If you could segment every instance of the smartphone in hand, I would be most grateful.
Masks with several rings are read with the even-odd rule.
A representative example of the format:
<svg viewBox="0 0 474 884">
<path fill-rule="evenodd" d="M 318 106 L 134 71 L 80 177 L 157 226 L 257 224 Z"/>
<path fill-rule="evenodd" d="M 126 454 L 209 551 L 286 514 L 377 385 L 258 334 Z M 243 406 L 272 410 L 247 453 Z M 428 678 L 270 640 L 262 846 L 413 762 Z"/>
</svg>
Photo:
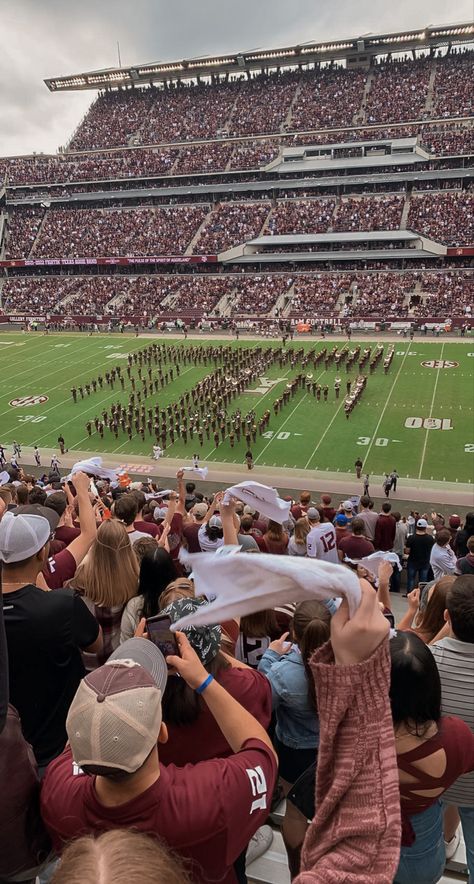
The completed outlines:
<svg viewBox="0 0 474 884">
<path fill-rule="evenodd" d="M 152 617 L 148 618 L 146 622 L 149 639 L 157 646 L 165 658 L 170 655 L 179 655 L 178 647 L 175 635 L 171 630 L 171 618 L 167 615 L 159 614 Z"/>
</svg>

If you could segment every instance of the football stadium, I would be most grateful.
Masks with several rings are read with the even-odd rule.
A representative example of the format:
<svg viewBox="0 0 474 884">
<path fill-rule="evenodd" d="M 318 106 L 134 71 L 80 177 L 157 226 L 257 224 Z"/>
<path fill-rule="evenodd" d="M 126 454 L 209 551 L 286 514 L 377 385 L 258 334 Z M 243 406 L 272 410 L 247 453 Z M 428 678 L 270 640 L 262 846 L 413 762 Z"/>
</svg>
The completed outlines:
<svg viewBox="0 0 474 884">
<path fill-rule="evenodd" d="M 3 598 L 0 650 L 0 884 L 152 884 L 432 884 L 474 880 L 474 22 L 405 29 L 318 41 L 146 63 L 114 66 L 45 78 L 43 108 L 82 92 L 91 99 L 87 112 L 57 151 L 0 157 L 0 576 Z"/>
</svg>

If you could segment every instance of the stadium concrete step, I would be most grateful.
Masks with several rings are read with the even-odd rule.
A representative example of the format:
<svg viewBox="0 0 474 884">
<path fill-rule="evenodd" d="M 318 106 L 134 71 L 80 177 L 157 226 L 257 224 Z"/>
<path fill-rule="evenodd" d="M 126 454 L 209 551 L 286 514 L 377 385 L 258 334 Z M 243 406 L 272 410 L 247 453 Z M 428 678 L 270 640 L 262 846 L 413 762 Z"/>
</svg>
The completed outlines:
<svg viewBox="0 0 474 884">
<path fill-rule="evenodd" d="M 248 884 L 290 884 L 290 875 L 288 867 L 286 851 L 281 833 L 274 830 L 273 842 L 268 850 L 260 857 L 247 867 Z M 465 863 L 465 848 L 463 843 L 458 849 L 454 859 L 448 863 L 439 884 L 455 884 L 456 881 L 463 884 L 467 881 L 467 871 Z"/>
<path fill-rule="evenodd" d="M 282 836 L 279 831 L 274 831 L 274 835 L 272 844 L 268 850 L 260 857 L 247 867 L 247 875 L 249 884 L 290 884 L 291 879 L 289 873 L 287 856 Z"/>
</svg>

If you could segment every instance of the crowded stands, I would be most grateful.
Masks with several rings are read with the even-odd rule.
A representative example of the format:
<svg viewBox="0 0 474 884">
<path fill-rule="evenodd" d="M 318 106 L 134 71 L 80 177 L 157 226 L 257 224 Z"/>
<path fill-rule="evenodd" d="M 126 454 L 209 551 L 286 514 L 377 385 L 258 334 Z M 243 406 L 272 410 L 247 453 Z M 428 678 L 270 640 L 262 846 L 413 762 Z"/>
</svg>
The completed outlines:
<svg viewBox="0 0 474 884">
<path fill-rule="evenodd" d="M 474 241 L 474 195 L 471 191 L 451 192 L 429 194 L 422 196 L 415 195 L 411 198 L 407 224 L 407 228 L 451 246 L 471 245 Z"/>
<path fill-rule="evenodd" d="M 461 824 L 470 874 L 474 871 L 473 813 L 474 731 L 470 694 L 474 640 L 474 514 L 393 512 L 390 500 L 377 510 L 369 496 L 344 500 L 302 491 L 298 499 L 281 499 L 275 490 L 258 484 L 258 512 L 253 481 L 210 495 L 181 469 L 165 490 L 151 480 L 134 482 L 94 458 L 76 463 L 67 482 L 56 471 L 37 479 L 10 465 L 0 488 L 0 551 L 3 604 L 0 625 L 0 773 L 2 785 L 0 872 L 5 882 L 32 880 L 97 884 L 98 864 L 146 884 L 204 884 L 219 879 L 234 884 L 252 876 L 252 863 L 272 845 L 277 817 L 268 815 L 285 798 L 281 832 L 291 879 L 297 882 L 337 881 L 342 875 L 383 884 L 438 881 L 458 844 Z M 392 608 L 403 588 L 407 593 L 405 611 L 397 623 Z M 398 474 L 393 470 L 386 487 L 396 490 Z M 235 555 L 216 555 L 223 545 Z M 371 798 L 361 814 L 364 794 Z"/>
<path fill-rule="evenodd" d="M 218 205 L 208 217 L 201 231 L 193 250 L 195 254 L 216 254 L 258 236 L 261 232 L 272 205 L 268 202 L 256 203 L 247 203 L 225 202 Z"/>
<path fill-rule="evenodd" d="M 395 230 L 400 227 L 404 196 L 387 196 L 375 198 L 364 197 L 358 198 L 342 198 L 339 203 L 333 226 L 334 231 L 361 231 L 384 230 Z"/>
<path fill-rule="evenodd" d="M 69 150 L 99 150 L 139 143 L 144 145 L 253 134 L 264 134 L 331 126 L 350 126 L 361 113 L 367 76 L 365 71 L 347 70 L 336 65 L 313 70 L 276 73 L 226 82 L 161 89 L 156 87 L 103 93 L 92 106 L 68 145 Z M 472 66 L 471 53 L 440 57 L 387 62 L 376 65 L 371 74 L 363 123 L 383 123 L 469 115 L 472 111 L 472 97 L 469 90 Z M 432 105 L 427 107 L 429 80 L 435 71 Z"/>
</svg>

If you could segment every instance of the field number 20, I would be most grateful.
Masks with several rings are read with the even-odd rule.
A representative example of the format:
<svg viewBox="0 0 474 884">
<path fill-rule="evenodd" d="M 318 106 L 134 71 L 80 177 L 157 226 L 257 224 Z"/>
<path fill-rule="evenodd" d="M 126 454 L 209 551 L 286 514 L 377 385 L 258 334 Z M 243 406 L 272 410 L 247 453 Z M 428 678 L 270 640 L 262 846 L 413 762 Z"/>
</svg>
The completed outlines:
<svg viewBox="0 0 474 884">
<path fill-rule="evenodd" d="M 389 439 L 384 437 L 380 437 L 375 440 L 375 446 L 380 447 L 386 447 L 389 443 Z M 371 437 L 359 436 L 357 442 L 358 445 L 365 446 L 369 445 L 371 441 Z"/>
</svg>

